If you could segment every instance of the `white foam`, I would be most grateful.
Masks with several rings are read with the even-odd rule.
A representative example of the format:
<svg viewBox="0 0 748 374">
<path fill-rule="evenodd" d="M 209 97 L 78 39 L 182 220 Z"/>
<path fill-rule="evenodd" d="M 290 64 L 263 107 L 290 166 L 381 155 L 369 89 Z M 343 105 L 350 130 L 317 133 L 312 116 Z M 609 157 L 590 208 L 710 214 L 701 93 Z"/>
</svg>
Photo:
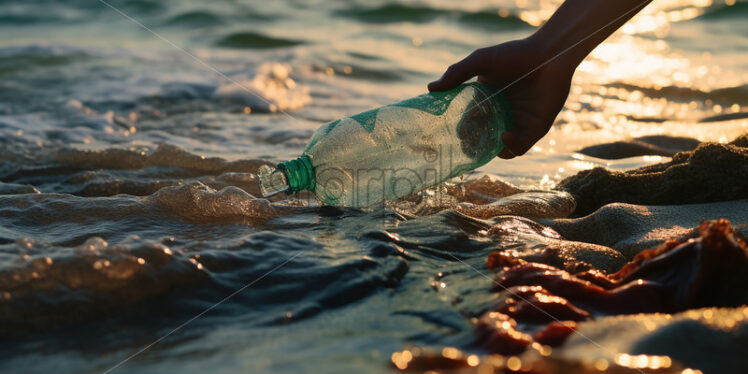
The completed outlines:
<svg viewBox="0 0 748 374">
<path fill-rule="evenodd" d="M 256 75 L 250 79 L 235 81 L 229 84 L 220 86 L 215 90 L 213 96 L 217 99 L 226 99 L 239 102 L 255 110 L 266 112 L 274 112 L 281 110 L 298 109 L 310 103 L 311 99 L 308 87 L 299 85 L 289 76 L 291 68 L 288 64 L 272 63 L 264 63 L 259 66 Z"/>
</svg>

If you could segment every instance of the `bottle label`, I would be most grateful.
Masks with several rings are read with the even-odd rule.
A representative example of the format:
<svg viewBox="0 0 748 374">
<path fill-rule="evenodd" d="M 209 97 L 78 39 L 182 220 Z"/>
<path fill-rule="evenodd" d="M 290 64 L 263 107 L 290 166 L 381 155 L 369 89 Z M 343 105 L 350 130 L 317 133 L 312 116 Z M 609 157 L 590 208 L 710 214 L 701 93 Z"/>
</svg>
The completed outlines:
<svg viewBox="0 0 748 374">
<path fill-rule="evenodd" d="M 433 92 L 424 94 L 390 105 L 393 107 L 401 107 L 410 108 L 426 112 L 436 116 L 441 116 L 446 112 L 453 99 L 468 85 L 473 85 L 473 83 L 468 83 L 447 91 Z M 373 131 L 376 124 L 377 114 L 381 108 L 377 108 L 348 117 L 358 122 L 369 134 Z M 340 119 L 324 125 L 320 135 L 325 135 L 335 128 L 341 121 Z M 315 143 L 317 139 L 312 139 L 312 143 Z"/>
<path fill-rule="evenodd" d="M 459 87 L 446 91 L 426 93 L 400 102 L 393 105 L 421 110 L 431 114 L 440 116 L 446 112 L 451 102 L 460 92 L 464 87 L 460 85 Z"/>
<path fill-rule="evenodd" d="M 367 132 L 371 133 L 374 129 L 376 122 L 377 115 L 380 109 L 371 109 L 373 110 L 366 111 L 350 117 L 358 122 Z"/>
<path fill-rule="evenodd" d="M 389 106 L 410 108 L 426 112 L 438 116 L 444 114 L 448 108 L 451 102 L 460 92 L 464 87 L 461 86 L 454 89 L 447 91 L 426 93 L 391 105 Z M 350 118 L 358 122 L 367 132 L 371 133 L 374 129 L 378 112 L 381 108 L 377 108 L 351 116 Z M 338 124 L 339 120 L 328 125 L 328 132 Z"/>
</svg>

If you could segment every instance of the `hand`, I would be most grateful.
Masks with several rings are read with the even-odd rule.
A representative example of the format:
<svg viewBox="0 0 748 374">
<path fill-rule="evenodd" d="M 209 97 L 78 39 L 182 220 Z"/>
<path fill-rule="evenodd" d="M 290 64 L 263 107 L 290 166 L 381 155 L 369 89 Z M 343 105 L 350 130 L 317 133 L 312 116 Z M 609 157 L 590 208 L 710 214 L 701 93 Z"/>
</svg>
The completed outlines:
<svg viewBox="0 0 748 374">
<path fill-rule="evenodd" d="M 503 90 L 511 105 L 515 121 L 513 129 L 502 134 L 502 138 L 505 148 L 497 155 L 501 158 L 508 159 L 525 154 L 530 148 L 548 132 L 556 117 L 566 101 L 576 64 L 567 62 L 560 57 L 549 61 L 552 56 L 546 56 L 536 42 L 530 38 L 508 42 L 487 48 L 478 49 L 461 61 L 451 66 L 440 79 L 428 85 L 429 91 L 441 91 L 450 89 L 477 75 L 479 82 L 491 85 Z"/>
</svg>

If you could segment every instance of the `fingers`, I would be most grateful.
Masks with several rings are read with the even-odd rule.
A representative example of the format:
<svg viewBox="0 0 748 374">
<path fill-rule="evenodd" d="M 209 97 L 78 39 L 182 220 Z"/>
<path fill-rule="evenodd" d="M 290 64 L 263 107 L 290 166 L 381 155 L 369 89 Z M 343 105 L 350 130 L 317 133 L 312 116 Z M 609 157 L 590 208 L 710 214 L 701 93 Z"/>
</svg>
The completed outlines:
<svg viewBox="0 0 748 374">
<path fill-rule="evenodd" d="M 428 91 L 442 91 L 451 89 L 475 76 L 485 73 L 485 68 L 488 64 L 486 53 L 482 50 L 477 50 L 470 55 L 456 64 L 451 65 L 439 80 L 429 83 L 428 86 Z"/>
<path fill-rule="evenodd" d="M 518 156 L 524 155 L 532 146 L 536 141 L 528 137 L 522 132 L 516 129 L 515 129 L 502 133 L 502 141 L 504 144 L 504 148 L 497 156 L 503 159 L 511 159 Z"/>
<path fill-rule="evenodd" d="M 502 142 L 504 143 L 504 147 L 497 156 L 503 159 L 511 159 L 524 153 L 520 151 L 518 136 L 515 134 L 516 130 L 513 130 L 502 133 Z"/>
</svg>

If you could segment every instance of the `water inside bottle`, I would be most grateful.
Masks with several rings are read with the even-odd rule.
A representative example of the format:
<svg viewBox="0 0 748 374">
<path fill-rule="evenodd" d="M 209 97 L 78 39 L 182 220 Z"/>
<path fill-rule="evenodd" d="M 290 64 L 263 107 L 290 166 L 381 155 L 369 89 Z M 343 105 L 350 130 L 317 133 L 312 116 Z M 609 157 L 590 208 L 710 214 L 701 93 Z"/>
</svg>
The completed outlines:
<svg viewBox="0 0 748 374">
<path fill-rule="evenodd" d="M 468 105 L 457 128 L 457 136 L 460 140 L 461 149 L 466 156 L 474 159 L 478 158 L 485 153 L 487 147 L 493 147 L 498 141 L 499 133 L 492 130 L 493 124 L 491 122 L 496 120 L 496 115 L 491 107 L 492 103 L 488 98 L 488 96 L 479 89 L 474 89 L 474 96 Z"/>
</svg>

